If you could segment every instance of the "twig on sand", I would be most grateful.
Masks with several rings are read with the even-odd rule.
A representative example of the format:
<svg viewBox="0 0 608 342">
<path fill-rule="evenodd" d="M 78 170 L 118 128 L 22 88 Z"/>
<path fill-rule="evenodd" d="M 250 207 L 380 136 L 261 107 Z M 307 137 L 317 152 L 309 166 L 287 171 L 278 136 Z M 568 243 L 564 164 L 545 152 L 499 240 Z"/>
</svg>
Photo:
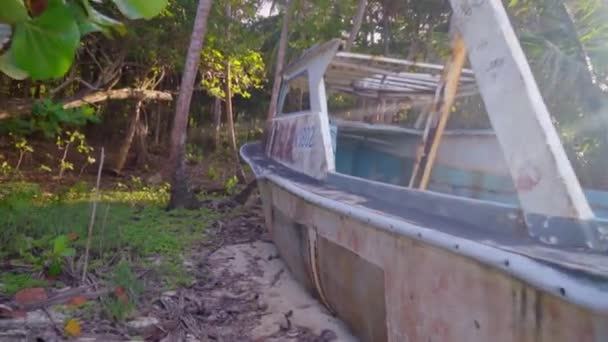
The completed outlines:
<svg viewBox="0 0 608 342">
<path fill-rule="evenodd" d="M 100 186 L 100 182 L 105 156 L 104 149 L 102 146 L 101 150 L 101 154 L 99 166 L 97 176 L 95 192 L 95 197 L 93 201 L 92 211 L 88 229 L 88 234 L 85 252 L 82 279 L 82 283 L 84 284 L 86 280 L 90 249 L 92 239 L 93 229 L 95 221 L 96 216 L 97 206 L 100 196 L 99 191 Z"/>
<path fill-rule="evenodd" d="M 107 221 L 108 216 L 110 207 L 110 203 L 107 203 L 105 211 L 104 216 L 102 223 L 100 234 L 99 245 L 99 252 L 102 256 L 103 254 L 103 238 Z"/>
<path fill-rule="evenodd" d="M 270 285 L 272 286 L 270 287 L 274 287 L 279 280 L 283 272 L 284 274 L 284 268 L 281 268 L 281 270 L 277 272 L 274 276 L 272 281 Z"/>
<path fill-rule="evenodd" d="M 42 310 L 46 315 L 59 336 L 64 337 L 66 337 L 65 336 L 62 329 L 61 329 L 57 323 L 53 318 L 47 309 L 43 307 Z"/>
</svg>

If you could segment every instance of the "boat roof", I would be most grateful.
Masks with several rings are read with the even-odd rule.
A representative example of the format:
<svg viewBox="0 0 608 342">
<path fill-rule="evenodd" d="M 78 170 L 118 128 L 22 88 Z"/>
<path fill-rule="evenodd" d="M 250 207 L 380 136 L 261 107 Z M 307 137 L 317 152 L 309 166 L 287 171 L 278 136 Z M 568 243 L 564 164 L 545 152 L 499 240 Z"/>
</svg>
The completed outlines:
<svg viewBox="0 0 608 342">
<path fill-rule="evenodd" d="M 303 67 L 315 60 L 317 56 L 334 48 L 336 52 L 325 71 L 325 84 L 328 90 L 348 93 L 362 97 L 401 100 L 426 100 L 434 98 L 440 83 L 444 66 L 439 64 L 427 63 L 367 54 L 340 51 L 343 43 L 340 39 L 334 39 L 322 44 L 317 44 L 303 53 L 301 57 L 286 67 L 284 74 L 287 79 L 294 78 Z M 473 71 L 469 69 L 462 69 L 457 96 L 468 96 L 477 94 L 476 82 Z"/>
<path fill-rule="evenodd" d="M 435 64 L 416 62 L 407 60 L 349 52 L 338 51 L 326 70 L 325 77 L 326 86 L 331 90 L 351 93 L 362 97 L 394 99 L 434 98 L 438 88 L 444 66 Z M 459 95 L 471 95 L 476 93 L 476 85 L 473 72 L 468 69 L 464 69 L 460 78 Z"/>
</svg>

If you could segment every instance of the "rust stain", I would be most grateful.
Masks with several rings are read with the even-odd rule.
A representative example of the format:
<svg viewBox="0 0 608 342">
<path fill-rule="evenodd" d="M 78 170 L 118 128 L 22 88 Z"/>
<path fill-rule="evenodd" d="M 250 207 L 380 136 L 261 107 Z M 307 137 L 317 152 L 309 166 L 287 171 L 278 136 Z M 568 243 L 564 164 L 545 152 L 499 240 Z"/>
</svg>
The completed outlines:
<svg viewBox="0 0 608 342">
<path fill-rule="evenodd" d="M 530 191 L 541 181 L 542 177 L 538 168 L 530 163 L 527 164 L 521 167 L 518 171 L 516 181 L 515 183 L 517 190 L 524 191 Z"/>
<path fill-rule="evenodd" d="M 273 139 L 271 151 L 272 151 L 271 156 L 286 162 L 293 163 L 294 161 L 293 150 L 295 135 L 297 124 L 296 122 L 289 122 L 279 121 L 276 122 L 277 128 L 276 126 L 277 135 L 276 139 Z"/>
</svg>

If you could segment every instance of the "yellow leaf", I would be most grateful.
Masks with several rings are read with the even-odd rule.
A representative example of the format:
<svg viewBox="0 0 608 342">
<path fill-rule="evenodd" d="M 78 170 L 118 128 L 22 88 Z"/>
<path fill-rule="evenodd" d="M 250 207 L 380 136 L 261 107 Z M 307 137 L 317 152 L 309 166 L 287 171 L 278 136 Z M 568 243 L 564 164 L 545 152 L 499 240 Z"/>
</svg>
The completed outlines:
<svg viewBox="0 0 608 342">
<path fill-rule="evenodd" d="M 81 329 L 80 324 L 77 320 L 73 319 L 71 319 L 66 323 L 65 327 L 65 331 L 68 336 L 73 337 L 77 337 L 81 335 Z"/>
</svg>

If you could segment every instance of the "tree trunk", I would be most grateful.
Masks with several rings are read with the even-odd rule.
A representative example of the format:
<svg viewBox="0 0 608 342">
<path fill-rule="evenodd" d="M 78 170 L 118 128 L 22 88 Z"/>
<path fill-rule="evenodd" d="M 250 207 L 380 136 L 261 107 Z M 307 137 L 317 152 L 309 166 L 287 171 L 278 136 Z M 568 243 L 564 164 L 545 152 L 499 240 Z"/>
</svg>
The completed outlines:
<svg viewBox="0 0 608 342">
<path fill-rule="evenodd" d="M 160 146 L 161 129 L 162 113 L 161 109 L 161 105 L 159 102 L 156 107 L 156 114 L 155 118 L 156 120 L 154 132 L 155 134 L 155 139 L 154 141 L 156 146 Z"/>
<path fill-rule="evenodd" d="M 360 30 L 366 10 L 367 4 L 367 0 L 359 0 L 357 11 L 353 20 L 353 25 L 347 41 L 345 47 L 345 51 L 350 51 L 358 34 Z"/>
<path fill-rule="evenodd" d="M 388 10 L 386 8 L 387 3 L 385 2 L 383 6 L 382 18 L 383 24 L 383 33 L 382 31 L 384 50 L 384 56 L 388 56 L 390 52 L 390 19 L 388 14 Z"/>
<path fill-rule="evenodd" d="M 221 99 L 218 97 L 216 97 L 214 103 L 214 146 L 219 149 L 220 143 L 220 132 L 222 115 L 221 104 Z"/>
<path fill-rule="evenodd" d="M 135 115 L 132 116 L 124 139 L 118 152 L 115 159 L 114 166 L 114 171 L 119 174 L 123 169 L 127 159 L 129 151 L 131 147 L 133 139 L 136 133 L 140 119 L 142 106 L 143 106 L 143 100 L 141 99 L 137 101 L 135 108 Z"/>
<path fill-rule="evenodd" d="M 230 138 L 235 160 L 235 169 L 238 180 L 242 183 L 245 181 L 245 176 L 240 163 L 239 153 L 236 138 L 232 105 L 231 70 L 230 56 L 226 57 L 224 88 L 226 116 Z M 230 3 L 227 2 L 226 7 L 226 16 L 230 23 L 231 15 Z M 230 36 L 229 23 L 226 27 L 226 33 L 225 37 L 229 42 Z"/>
<path fill-rule="evenodd" d="M 167 174 L 171 176 L 171 196 L 168 208 L 173 209 L 181 207 L 187 207 L 189 208 L 198 206 L 195 195 L 190 191 L 185 166 L 185 148 L 189 111 L 200 59 L 200 52 L 202 48 L 207 27 L 207 20 L 211 6 L 211 0 L 199 0 L 197 11 L 181 83 L 180 92 L 178 97 L 171 135 L 170 150 L 170 155 Z"/>
<path fill-rule="evenodd" d="M 138 168 L 144 167 L 147 162 L 148 158 L 147 140 L 148 132 L 148 126 L 149 128 L 147 117 L 144 112 L 144 116 L 140 118 L 137 125 L 136 136 L 137 155 L 136 164 Z"/>
<path fill-rule="evenodd" d="M 276 62 L 274 79 L 273 84 L 267 119 L 271 120 L 277 112 L 277 105 L 282 75 L 285 56 L 287 48 L 287 43 L 289 32 L 289 26 L 291 19 L 295 0 L 288 0 L 283 19 Z"/>
<path fill-rule="evenodd" d="M 235 169 L 237 177 L 242 184 L 245 180 L 245 175 L 240 163 L 239 153 L 237 144 L 233 117 L 232 102 L 232 92 L 230 88 L 231 80 L 231 69 L 230 62 L 227 60 L 226 65 L 225 95 L 226 96 L 225 101 L 226 115 L 231 145 L 233 150 L 235 162 Z"/>
</svg>

